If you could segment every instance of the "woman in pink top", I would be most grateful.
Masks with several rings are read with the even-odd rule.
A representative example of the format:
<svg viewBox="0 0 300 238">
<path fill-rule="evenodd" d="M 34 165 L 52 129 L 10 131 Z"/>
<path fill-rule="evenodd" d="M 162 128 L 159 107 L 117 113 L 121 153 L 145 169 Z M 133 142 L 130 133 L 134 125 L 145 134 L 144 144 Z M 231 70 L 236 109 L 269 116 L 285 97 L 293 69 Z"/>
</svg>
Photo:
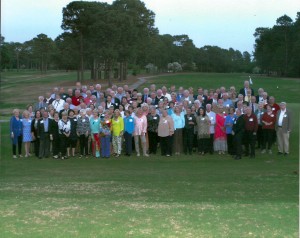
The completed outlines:
<svg viewBox="0 0 300 238">
<path fill-rule="evenodd" d="M 224 125 L 226 116 L 226 113 L 224 113 L 220 110 L 219 109 L 216 115 L 216 122 L 214 138 L 214 150 L 219 152 L 219 154 L 225 154 L 225 151 L 227 151 L 227 140 L 226 133 Z"/>
<path fill-rule="evenodd" d="M 137 154 L 137 156 L 140 156 L 140 150 L 139 141 L 141 141 L 141 143 L 143 151 L 143 155 L 147 157 L 149 156 L 146 151 L 146 135 L 145 137 L 147 130 L 147 119 L 145 115 L 143 115 L 143 110 L 140 108 L 137 109 L 136 115 L 134 119 L 134 123 L 135 123 L 133 135 L 134 135 L 135 147 Z"/>
</svg>

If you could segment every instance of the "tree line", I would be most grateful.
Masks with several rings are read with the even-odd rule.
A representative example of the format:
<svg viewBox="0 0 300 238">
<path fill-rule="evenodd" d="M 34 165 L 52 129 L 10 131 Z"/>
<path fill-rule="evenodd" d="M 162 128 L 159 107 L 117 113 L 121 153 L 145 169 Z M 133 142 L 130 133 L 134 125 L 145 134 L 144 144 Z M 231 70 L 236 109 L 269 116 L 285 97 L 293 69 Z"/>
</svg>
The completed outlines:
<svg viewBox="0 0 300 238">
<path fill-rule="evenodd" d="M 255 48 L 254 55 L 255 63 L 259 66 L 261 71 L 266 74 L 271 75 L 287 76 L 298 77 L 300 76 L 300 13 L 299 11 L 294 22 L 289 16 L 285 15 L 281 16 L 276 20 L 276 24 L 272 28 L 268 28 L 262 27 L 256 28 L 254 35 L 255 39 Z"/>
<path fill-rule="evenodd" d="M 228 49 L 207 45 L 197 49 L 192 40 L 185 34 L 179 35 L 159 34 L 159 30 L 154 26 L 155 20 L 155 13 L 147 8 L 144 3 L 139 0 L 116 0 L 111 4 L 96 2 L 75 1 L 70 3 L 62 10 L 63 14 L 62 25 L 63 32 L 53 40 L 44 34 L 40 34 L 30 40 L 23 43 L 15 42 L 6 42 L 2 36 L 1 41 L 1 69 L 37 69 L 44 73 L 49 69 L 72 70 L 78 70 L 78 81 L 84 80 L 84 70 L 90 70 L 92 79 L 107 79 L 110 84 L 112 78 L 117 78 L 125 81 L 129 70 L 135 75 L 145 69 L 149 72 L 184 71 L 213 72 L 252 72 L 254 67 L 259 65 L 261 72 L 273 70 L 266 52 L 267 48 L 260 45 L 271 44 L 267 40 L 273 37 L 269 33 L 273 34 L 271 29 L 263 28 L 257 28 L 255 34 L 256 40 L 254 56 L 254 61 L 249 51 L 241 52 L 232 48 Z M 299 51 L 299 16 L 297 21 L 286 26 L 279 26 L 285 36 L 280 35 L 278 44 L 273 47 L 286 46 L 285 59 L 275 61 L 284 63 L 281 72 L 288 74 L 291 67 L 292 58 L 292 39 L 298 39 L 298 53 Z M 291 32 L 290 27 L 298 28 L 298 38 L 290 36 Z"/>
</svg>

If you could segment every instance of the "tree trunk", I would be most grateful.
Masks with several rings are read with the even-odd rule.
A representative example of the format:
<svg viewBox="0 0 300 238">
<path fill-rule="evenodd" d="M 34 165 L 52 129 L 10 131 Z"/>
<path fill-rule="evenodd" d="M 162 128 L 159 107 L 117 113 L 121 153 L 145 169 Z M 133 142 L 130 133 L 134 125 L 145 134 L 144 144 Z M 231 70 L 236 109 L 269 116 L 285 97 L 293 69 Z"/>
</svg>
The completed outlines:
<svg viewBox="0 0 300 238">
<path fill-rule="evenodd" d="M 120 62 L 119 65 L 119 81 L 122 81 L 123 77 L 123 62 Z"/>
<path fill-rule="evenodd" d="M 81 72 L 80 83 L 81 81 L 81 84 L 84 79 L 84 63 L 83 48 L 83 37 L 81 32 L 80 37 L 80 54 L 81 62 L 81 66 L 80 70 Z"/>
<path fill-rule="evenodd" d="M 123 63 L 123 80 L 127 80 L 128 65 L 128 63 L 129 62 L 125 61 Z"/>
</svg>

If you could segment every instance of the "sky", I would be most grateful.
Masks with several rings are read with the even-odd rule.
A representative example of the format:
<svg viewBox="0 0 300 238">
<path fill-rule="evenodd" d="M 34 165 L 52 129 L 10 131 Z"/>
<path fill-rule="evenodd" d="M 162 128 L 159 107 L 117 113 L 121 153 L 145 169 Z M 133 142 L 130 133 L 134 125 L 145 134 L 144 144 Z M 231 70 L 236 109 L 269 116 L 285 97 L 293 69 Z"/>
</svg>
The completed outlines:
<svg viewBox="0 0 300 238">
<path fill-rule="evenodd" d="M 295 20 L 296 15 L 300 8 L 299 0 L 144 0 L 145 6 L 156 14 L 155 21 L 155 25 L 159 30 L 159 34 L 167 34 L 176 35 L 187 34 L 198 48 L 208 45 L 218 46 L 225 49 L 233 48 L 242 52 L 247 51 L 251 54 L 254 50 L 254 46 L 255 40 L 253 35 L 257 27 L 273 27 L 276 23 L 276 19 L 285 14 Z M 62 10 L 68 3 L 73 1 L 67 0 L 1 0 L 1 33 L 5 38 L 5 42 L 24 42 L 33 38 L 42 33 L 53 39 L 63 32 L 61 28 L 62 18 Z M 111 4 L 113 0 L 107 1 L 99 1 Z"/>
</svg>

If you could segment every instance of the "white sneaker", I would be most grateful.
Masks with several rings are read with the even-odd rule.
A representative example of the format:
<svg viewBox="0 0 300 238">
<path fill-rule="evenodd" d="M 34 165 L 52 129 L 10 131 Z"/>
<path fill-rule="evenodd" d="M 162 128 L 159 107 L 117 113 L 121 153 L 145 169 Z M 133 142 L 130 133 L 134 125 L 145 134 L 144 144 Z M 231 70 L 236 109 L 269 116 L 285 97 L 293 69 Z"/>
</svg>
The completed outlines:
<svg viewBox="0 0 300 238">
<path fill-rule="evenodd" d="M 145 157 L 149 157 L 149 155 L 148 154 L 144 154 Z"/>
<path fill-rule="evenodd" d="M 137 157 L 140 157 L 140 154 L 138 152 Z"/>
<path fill-rule="evenodd" d="M 15 155 L 13 155 L 13 159 L 17 159 L 17 156 Z"/>
</svg>

